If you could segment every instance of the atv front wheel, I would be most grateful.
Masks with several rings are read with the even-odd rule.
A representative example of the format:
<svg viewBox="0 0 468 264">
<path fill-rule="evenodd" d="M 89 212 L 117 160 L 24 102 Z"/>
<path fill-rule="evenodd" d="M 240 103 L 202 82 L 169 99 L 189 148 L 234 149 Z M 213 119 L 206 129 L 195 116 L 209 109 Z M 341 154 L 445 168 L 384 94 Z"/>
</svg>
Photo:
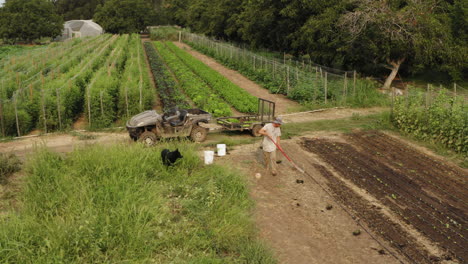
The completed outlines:
<svg viewBox="0 0 468 264">
<path fill-rule="evenodd" d="M 152 146 L 156 144 L 157 142 L 157 137 L 154 133 L 150 131 L 145 131 L 147 132 L 142 133 L 139 138 L 138 140 L 143 143 L 147 146 Z"/>
<path fill-rule="evenodd" d="M 206 139 L 207 135 L 207 129 L 197 126 L 193 128 L 191 132 L 190 137 L 194 142 L 202 142 Z"/>
</svg>

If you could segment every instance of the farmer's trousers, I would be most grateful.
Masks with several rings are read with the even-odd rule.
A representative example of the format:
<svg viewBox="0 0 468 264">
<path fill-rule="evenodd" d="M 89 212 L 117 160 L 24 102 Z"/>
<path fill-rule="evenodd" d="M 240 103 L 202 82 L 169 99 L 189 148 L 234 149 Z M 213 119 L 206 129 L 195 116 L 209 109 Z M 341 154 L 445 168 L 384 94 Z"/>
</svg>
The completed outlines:
<svg viewBox="0 0 468 264">
<path fill-rule="evenodd" d="M 276 154 L 276 150 L 272 152 L 269 152 L 263 151 L 264 155 L 264 159 L 266 168 L 268 170 L 272 173 L 277 173 Z"/>
</svg>

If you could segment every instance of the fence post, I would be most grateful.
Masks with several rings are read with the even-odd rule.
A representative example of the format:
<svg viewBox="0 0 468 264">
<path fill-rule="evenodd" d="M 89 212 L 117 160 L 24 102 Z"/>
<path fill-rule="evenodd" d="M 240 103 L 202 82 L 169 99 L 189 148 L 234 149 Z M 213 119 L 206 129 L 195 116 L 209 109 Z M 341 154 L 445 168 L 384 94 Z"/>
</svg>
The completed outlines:
<svg viewBox="0 0 468 264">
<path fill-rule="evenodd" d="M 179 31 L 179 42 L 178 40 L 179 44 L 181 41 L 181 37 L 182 33 L 183 32 Z"/>
<path fill-rule="evenodd" d="M 345 72 L 344 76 L 343 91 L 344 101 L 346 105 L 347 93 L 347 72 Z"/>
<path fill-rule="evenodd" d="M 427 87 L 426 97 L 425 100 L 426 98 L 425 103 L 425 107 L 427 110 L 428 106 L 428 99 L 430 87 L 430 84 L 428 84 Z"/>
<path fill-rule="evenodd" d="M 62 127 L 61 115 L 60 100 L 60 95 L 58 87 L 56 90 L 57 104 L 57 108 L 59 123 L 59 128 L 61 131 Z"/>
<path fill-rule="evenodd" d="M 21 135 L 20 131 L 18 115 L 17 106 L 17 96 L 15 95 L 17 95 L 16 93 L 13 97 L 13 100 L 15 112 L 16 125 L 18 137 L 22 136 Z"/>
<path fill-rule="evenodd" d="M 100 101 L 101 111 L 101 115 L 104 116 L 103 101 L 103 91 L 100 91 Z"/>
<path fill-rule="evenodd" d="M 328 86 L 327 88 L 328 84 L 328 79 L 327 72 L 325 72 L 325 76 L 324 89 L 325 97 L 324 101 L 326 105 L 327 103 L 327 94 L 328 92 L 327 90 Z"/>
<path fill-rule="evenodd" d="M 314 96 L 313 101 L 315 102 L 317 98 L 317 91 L 319 86 L 318 77 L 318 67 L 315 67 L 315 85 L 316 83 L 314 90 Z"/>
<path fill-rule="evenodd" d="M 88 115 L 88 126 L 91 127 L 91 113 L 90 98 L 90 90 L 88 85 L 87 90 L 87 99 Z"/>
<path fill-rule="evenodd" d="M 126 85 L 125 90 L 125 97 L 126 109 L 127 117 L 129 117 L 128 101 L 128 88 Z"/>
<path fill-rule="evenodd" d="M 287 66 L 287 95 L 289 95 L 290 85 L 290 80 L 289 76 L 290 70 L 289 66 Z"/>
<path fill-rule="evenodd" d="M 454 83 L 454 95 L 456 98 L 457 94 L 457 85 L 458 84 Z"/>
<path fill-rule="evenodd" d="M 45 82 L 43 73 L 42 71 L 40 72 L 41 78 L 41 105 L 44 121 L 44 132 L 47 133 L 47 122 L 45 108 L 44 88 Z"/>
<path fill-rule="evenodd" d="M 355 96 L 356 90 L 356 86 L 357 74 L 355 69 L 353 72 L 353 97 Z"/>
<path fill-rule="evenodd" d="M 0 101 L 0 122 L 2 134 L 3 137 L 5 137 L 4 119 L 3 114 L 3 102 L 1 98 Z"/>
</svg>

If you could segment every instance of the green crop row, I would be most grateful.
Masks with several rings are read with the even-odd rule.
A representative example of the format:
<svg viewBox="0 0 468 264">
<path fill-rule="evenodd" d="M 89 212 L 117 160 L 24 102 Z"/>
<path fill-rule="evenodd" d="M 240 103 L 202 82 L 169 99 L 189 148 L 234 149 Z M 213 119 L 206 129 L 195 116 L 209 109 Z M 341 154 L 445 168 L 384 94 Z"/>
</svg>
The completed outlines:
<svg viewBox="0 0 468 264">
<path fill-rule="evenodd" d="M 153 74 L 156 84 L 158 90 L 159 96 L 163 104 L 165 110 L 178 106 L 182 108 L 186 108 L 190 106 L 186 99 L 186 96 L 181 92 L 181 88 L 174 78 L 172 74 L 165 64 L 163 60 L 160 56 L 156 51 L 154 45 L 150 42 L 145 42 L 145 48 L 148 58 L 151 70 Z"/>
<path fill-rule="evenodd" d="M 246 113 L 253 113 L 257 111 L 257 98 L 253 96 L 238 86 L 233 83 L 225 77 L 202 62 L 196 59 L 186 52 L 176 46 L 172 43 L 167 42 L 166 45 L 189 67 L 209 84 L 225 101 L 241 112 Z"/>
<path fill-rule="evenodd" d="M 267 58 L 252 52 L 210 40 L 209 39 L 193 35 L 188 38 L 194 41 L 184 41 L 189 45 L 202 53 L 212 57 L 222 64 L 241 73 L 248 78 L 266 88 L 272 93 L 278 93 L 286 95 L 290 98 L 306 105 L 312 105 L 333 106 L 337 105 L 359 107 L 380 106 L 389 105 L 389 98 L 377 91 L 375 82 L 358 78 L 354 79 L 353 73 L 344 73 L 340 75 L 329 73 L 326 77 L 324 72 L 318 67 L 297 63 L 284 63 L 281 61 Z"/>
<path fill-rule="evenodd" d="M 160 42 L 155 42 L 155 45 L 161 56 L 169 67 L 175 74 L 185 92 L 197 106 L 217 117 L 231 115 L 232 113 L 229 106 L 216 94 L 211 91 L 210 87 L 197 75 L 163 44 Z"/>
<path fill-rule="evenodd" d="M 134 34 L 130 36 L 130 41 L 128 44 L 128 53 L 122 78 L 119 93 L 118 105 L 119 107 L 118 116 L 127 118 L 152 107 L 155 95 L 154 91 L 151 86 L 148 74 L 146 74 L 146 66 L 143 48 L 139 34 Z"/>
<path fill-rule="evenodd" d="M 428 94 L 421 92 L 415 93 L 408 96 L 397 98 L 394 105 L 392 117 L 394 125 L 404 132 L 413 135 L 419 139 L 431 141 L 440 143 L 457 152 L 468 155 L 468 105 L 464 104 L 465 98 L 449 96 L 446 91 L 442 90 L 433 97 Z"/>
<path fill-rule="evenodd" d="M 5 136 L 18 135 L 18 127 L 20 135 L 24 135 L 36 127 L 49 131 L 70 126 L 73 120 L 82 109 L 82 95 L 85 84 L 93 73 L 93 71 L 102 59 L 103 51 L 113 40 L 107 35 L 99 38 L 100 40 L 85 49 L 78 49 L 74 52 L 70 53 L 67 59 L 67 70 L 53 74 L 42 76 L 37 76 L 36 81 L 16 92 L 12 99 L 13 92 L 5 89 L 0 89 L 0 112 L 0 120 L 1 134 Z"/>
<path fill-rule="evenodd" d="M 126 50 L 128 43 L 128 35 L 124 35 L 119 37 L 113 50 L 104 64 L 97 70 L 86 89 L 84 94 L 85 100 L 83 108 L 85 109 L 85 115 L 88 119 L 88 123 L 91 128 L 101 128 L 110 126 L 116 119 L 118 95 L 122 70 L 125 65 L 126 59 Z"/>
</svg>

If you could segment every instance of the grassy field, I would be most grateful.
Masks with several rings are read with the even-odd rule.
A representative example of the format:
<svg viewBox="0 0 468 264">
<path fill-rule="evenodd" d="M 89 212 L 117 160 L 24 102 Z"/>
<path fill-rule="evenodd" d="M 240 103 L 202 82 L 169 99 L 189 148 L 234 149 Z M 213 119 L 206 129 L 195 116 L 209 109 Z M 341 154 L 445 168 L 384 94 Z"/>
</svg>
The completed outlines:
<svg viewBox="0 0 468 264">
<path fill-rule="evenodd" d="M 194 145 L 181 143 L 167 143 L 154 148 L 146 148 L 138 144 L 90 147 L 70 153 L 65 157 L 40 148 L 26 165 L 27 179 L 17 210 L 0 215 L 0 262 L 5 263 L 276 263 L 269 250 L 256 239 L 256 233 L 250 213 L 253 204 L 249 197 L 245 178 L 229 169 L 218 166 L 204 166 L 197 155 Z M 166 147 L 173 149 L 178 147 L 184 157 L 176 166 L 167 168 L 161 164 L 160 151 Z"/>
</svg>

